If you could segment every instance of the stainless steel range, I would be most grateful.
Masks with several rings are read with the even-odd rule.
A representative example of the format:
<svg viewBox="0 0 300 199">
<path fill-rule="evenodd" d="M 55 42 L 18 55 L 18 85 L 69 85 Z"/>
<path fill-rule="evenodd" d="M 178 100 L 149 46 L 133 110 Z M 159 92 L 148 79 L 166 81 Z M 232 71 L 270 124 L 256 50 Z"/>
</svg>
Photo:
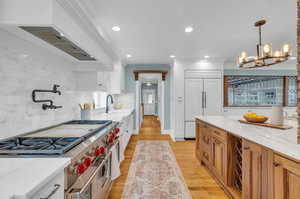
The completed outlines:
<svg viewBox="0 0 300 199">
<path fill-rule="evenodd" d="M 65 168 L 65 199 L 105 199 L 109 192 L 112 182 L 111 177 L 113 149 L 118 151 L 118 159 L 120 150 L 118 136 L 120 129 L 116 127 L 120 124 L 110 121 L 93 120 L 93 121 L 75 120 L 47 128 L 32 132 L 16 137 L 0 140 L 0 157 L 43 157 L 47 158 L 56 157 L 66 157 L 71 158 L 71 164 Z"/>
</svg>

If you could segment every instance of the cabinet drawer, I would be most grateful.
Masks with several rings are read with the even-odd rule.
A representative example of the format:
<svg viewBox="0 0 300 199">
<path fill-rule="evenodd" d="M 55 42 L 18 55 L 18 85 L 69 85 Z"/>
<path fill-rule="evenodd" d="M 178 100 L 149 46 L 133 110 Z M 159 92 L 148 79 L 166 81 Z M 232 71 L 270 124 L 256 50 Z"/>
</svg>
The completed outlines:
<svg viewBox="0 0 300 199">
<path fill-rule="evenodd" d="M 53 178 L 48 182 L 41 188 L 35 193 L 28 197 L 28 199 L 42 199 L 46 198 L 53 199 L 63 199 L 64 197 L 64 172 L 62 171 Z"/>
<path fill-rule="evenodd" d="M 215 136 L 221 139 L 226 140 L 227 136 L 227 132 L 224 131 L 220 129 L 214 127 L 210 127 L 210 129 L 211 135 Z"/>
</svg>

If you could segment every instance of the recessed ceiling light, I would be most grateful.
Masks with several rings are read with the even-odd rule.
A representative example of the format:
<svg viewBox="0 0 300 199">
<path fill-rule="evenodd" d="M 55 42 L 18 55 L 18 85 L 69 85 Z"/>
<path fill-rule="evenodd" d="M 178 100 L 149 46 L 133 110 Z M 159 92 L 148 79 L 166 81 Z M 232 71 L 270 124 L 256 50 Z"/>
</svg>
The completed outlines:
<svg viewBox="0 0 300 199">
<path fill-rule="evenodd" d="M 207 55 L 205 55 L 205 56 L 203 57 L 207 59 L 211 57 Z"/>
<path fill-rule="evenodd" d="M 61 37 L 64 37 L 64 34 L 60 32 L 61 33 L 59 33 Z"/>
<path fill-rule="evenodd" d="M 126 55 L 127 58 L 131 58 L 133 56 L 129 54 Z"/>
<path fill-rule="evenodd" d="M 192 32 L 193 31 L 193 27 L 189 26 L 185 28 L 185 32 L 188 33 Z"/>
<path fill-rule="evenodd" d="M 171 59 L 175 58 L 175 55 L 170 55 L 170 58 L 173 58 Z"/>
<path fill-rule="evenodd" d="M 114 26 L 113 25 L 112 30 L 116 32 L 120 31 L 120 27 L 118 26 Z"/>
</svg>

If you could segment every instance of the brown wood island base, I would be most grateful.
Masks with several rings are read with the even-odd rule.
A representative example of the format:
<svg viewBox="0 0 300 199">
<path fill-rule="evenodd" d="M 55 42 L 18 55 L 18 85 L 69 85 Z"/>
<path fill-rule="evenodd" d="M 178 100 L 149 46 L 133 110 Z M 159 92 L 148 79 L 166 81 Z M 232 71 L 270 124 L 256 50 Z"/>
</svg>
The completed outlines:
<svg viewBox="0 0 300 199">
<path fill-rule="evenodd" d="M 230 133 L 225 130 L 221 129 L 197 119 L 196 124 L 196 158 L 204 165 L 230 198 L 235 199 L 300 199 L 300 163 L 299 161 L 281 154 L 272 150 L 239 137 Z"/>
</svg>

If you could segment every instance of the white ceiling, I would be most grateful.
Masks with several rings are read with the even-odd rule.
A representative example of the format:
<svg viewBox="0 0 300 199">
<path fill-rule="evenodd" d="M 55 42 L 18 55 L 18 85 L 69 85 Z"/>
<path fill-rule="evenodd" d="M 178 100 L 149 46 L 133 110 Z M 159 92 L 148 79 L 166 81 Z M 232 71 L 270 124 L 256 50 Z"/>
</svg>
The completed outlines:
<svg viewBox="0 0 300 199">
<path fill-rule="evenodd" d="M 226 60 L 232 60 L 238 55 L 241 50 L 246 50 L 254 55 L 257 41 L 257 30 L 253 25 L 256 20 L 263 18 L 267 19 L 268 23 L 263 29 L 263 41 L 272 43 L 275 48 L 279 48 L 281 43 L 290 42 L 295 50 L 296 44 L 296 30 L 297 0 L 147 0 L 128 0 L 124 1 L 120 0 L 86 0 L 93 15 L 94 21 L 102 33 L 111 43 L 118 50 L 118 54 L 125 59 L 127 54 L 131 54 L 130 63 L 169 63 L 171 60 L 168 55 L 174 54 L 178 58 L 201 58 L 205 55 Z M 194 26 L 194 32 L 188 34 L 183 31 L 186 26 Z M 110 29 L 116 25 L 120 26 L 121 32 L 114 32 Z"/>
</svg>

